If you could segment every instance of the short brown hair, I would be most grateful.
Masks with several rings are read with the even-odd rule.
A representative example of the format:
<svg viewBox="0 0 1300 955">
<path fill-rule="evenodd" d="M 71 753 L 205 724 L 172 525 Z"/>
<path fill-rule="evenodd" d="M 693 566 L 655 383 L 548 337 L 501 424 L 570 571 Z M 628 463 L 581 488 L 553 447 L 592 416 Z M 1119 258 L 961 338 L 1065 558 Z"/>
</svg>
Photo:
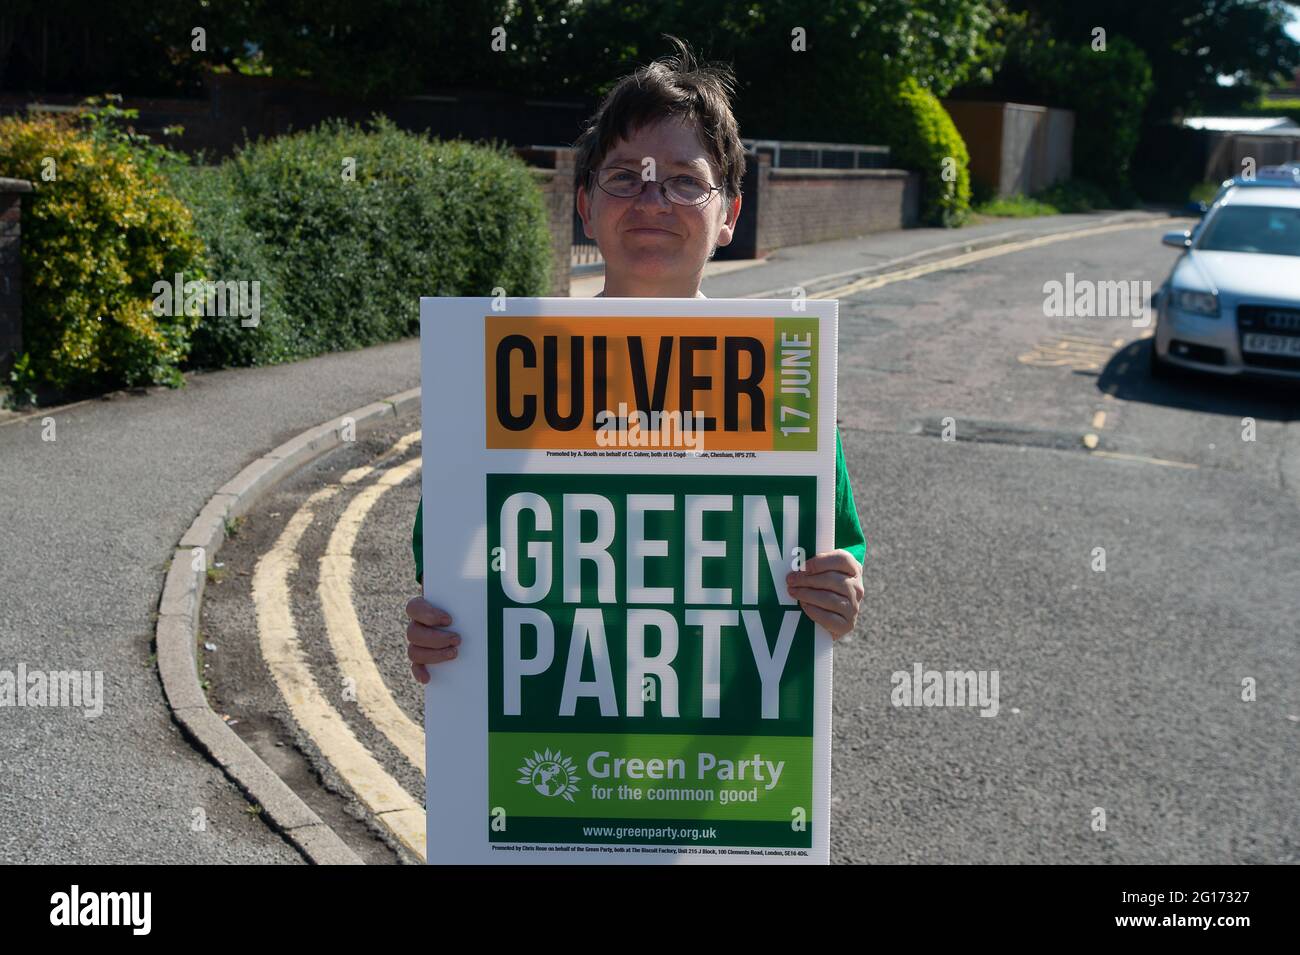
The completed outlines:
<svg viewBox="0 0 1300 955">
<path fill-rule="evenodd" d="M 745 168 L 744 150 L 730 102 L 735 90 L 735 74 L 727 64 L 698 64 L 686 43 L 675 37 L 665 37 L 677 48 L 678 54 L 660 58 L 624 77 L 608 92 L 575 144 L 575 189 L 584 188 L 615 142 L 646 125 L 669 116 L 681 116 L 696 123 L 704 146 L 720 174 L 727 198 L 739 197 Z"/>
</svg>

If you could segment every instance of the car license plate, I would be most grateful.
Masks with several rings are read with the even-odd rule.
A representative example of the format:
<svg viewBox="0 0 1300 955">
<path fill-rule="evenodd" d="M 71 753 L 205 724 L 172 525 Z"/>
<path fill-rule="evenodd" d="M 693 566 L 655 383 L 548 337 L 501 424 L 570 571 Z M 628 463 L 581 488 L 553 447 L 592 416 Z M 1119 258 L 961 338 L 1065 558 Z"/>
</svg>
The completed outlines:
<svg viewBox="0 0 1300 955">
<path fill-rule="evenodd" d="M 1243 335 L 1242 350 L 1246 351 L 1277 355 L 1300 356 L 1300 337 L 1292 337 L 1254 333 Z"/>
</svg>

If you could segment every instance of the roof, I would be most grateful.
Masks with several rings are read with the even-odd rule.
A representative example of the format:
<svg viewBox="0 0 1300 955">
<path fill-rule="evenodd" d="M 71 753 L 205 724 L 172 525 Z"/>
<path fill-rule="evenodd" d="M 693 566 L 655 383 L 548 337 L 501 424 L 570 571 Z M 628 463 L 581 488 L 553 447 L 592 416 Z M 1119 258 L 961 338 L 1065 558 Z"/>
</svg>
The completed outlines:
<svg viewBox="0 0 1300 955">
<path fill-rule="evenodd" d="M 1285 116 L 1269 117 L 1189 117 L 1184 120 L 1184 126 L 1188 128 L 1212 131 L 1277 135 L 1300 134 L 1300 124 Z"/>
<path fill-rule="evenodd" d="M 1224 196 L 1220 203 L 1224 205 L 1281 207 L 1300 208 L 1300 189 L 1283 186 L 1276 187 L 1254 186 L 1250 188 L 1232 187 Z"/>
</svg>

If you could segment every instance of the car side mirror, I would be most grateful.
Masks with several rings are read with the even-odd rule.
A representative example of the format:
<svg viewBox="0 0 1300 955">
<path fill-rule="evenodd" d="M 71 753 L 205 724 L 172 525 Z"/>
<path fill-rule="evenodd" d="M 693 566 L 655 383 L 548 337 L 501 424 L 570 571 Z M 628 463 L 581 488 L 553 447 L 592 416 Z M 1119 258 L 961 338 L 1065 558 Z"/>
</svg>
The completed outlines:
<svg viewBox="0 0 1300 955">
<path fill-rule="evenodd" d="M 1191 247 L 1191 233 L 1187 231 L 1166 232 L 1162 238 L 1162 244 L 1177 248 L 1185 249 Z"/>
</svg>

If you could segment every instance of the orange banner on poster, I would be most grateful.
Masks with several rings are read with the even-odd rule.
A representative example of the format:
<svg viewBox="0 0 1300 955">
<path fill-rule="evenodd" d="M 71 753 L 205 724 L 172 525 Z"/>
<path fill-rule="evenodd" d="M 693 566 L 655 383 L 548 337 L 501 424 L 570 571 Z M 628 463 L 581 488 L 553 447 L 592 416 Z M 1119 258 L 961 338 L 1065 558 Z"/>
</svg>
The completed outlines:
<svg viewBox="0 0 1300 955">
<path fill-rule="evenodd" d="M 485 316 L 486 439 L 488 448 L 531 449 L 596 449 L 614 447 L 681 447 L 731 451 L 816 450 L 817 320 L 812 318 L 742 317 L 713 320 L 705 327 L 698 319 L 659 317 L 630 322 L 618 318 Z"/>
</svg>

